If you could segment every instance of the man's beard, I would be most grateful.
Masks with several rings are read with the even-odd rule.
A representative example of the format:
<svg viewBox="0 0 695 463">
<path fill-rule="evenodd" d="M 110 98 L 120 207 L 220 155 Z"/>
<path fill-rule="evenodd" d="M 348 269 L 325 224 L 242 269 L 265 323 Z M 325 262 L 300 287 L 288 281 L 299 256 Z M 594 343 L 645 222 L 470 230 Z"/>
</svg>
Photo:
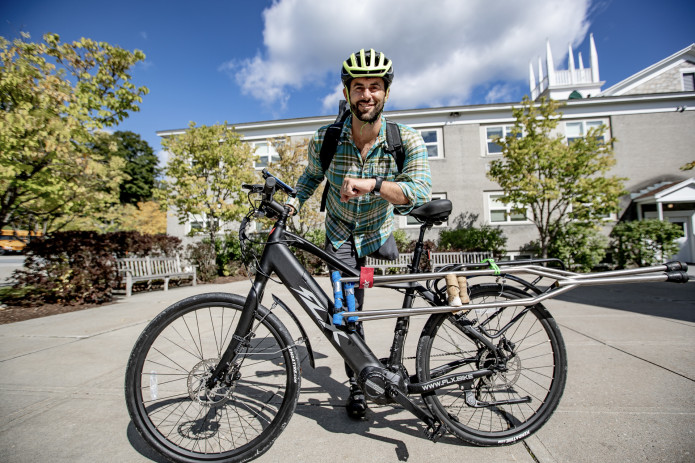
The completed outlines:
<svg viewBox="0 0 695 463">
<path fill-rule="evenodd" d="M 366 111 L 360 111 L 358 105 L 359 105 L 359 101 L 356 103 L 351 102 L 350 105 L 352 112 L 357 118 L 359 120 L 366 123 L 375 123 L 380 117 L 384 107 L 384 101 L 380 102 L 370 109 Z"/>
</svg>

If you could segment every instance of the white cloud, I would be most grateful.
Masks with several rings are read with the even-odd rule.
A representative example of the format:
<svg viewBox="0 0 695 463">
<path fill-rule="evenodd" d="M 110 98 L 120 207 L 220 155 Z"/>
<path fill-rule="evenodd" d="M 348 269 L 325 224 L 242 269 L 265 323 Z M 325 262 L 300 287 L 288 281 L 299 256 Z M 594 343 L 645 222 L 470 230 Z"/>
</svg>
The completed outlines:
<svg viewBox="0 0 695 463">
<path fill-rule="evenodd" d="M 394 61 L 395 78 L 389 105 L 393 109 L 466 103 L 473 89 L 489 82 L 518 82 L 528 79 L 528 63 L 544 53 L 546 39 L 550 39 L 556 64 L 566 56 L 568 43 L 577 44 L 583 40 L 588 28 L 586 20 L 590 0 L 500 0 L 496 2 L 481 0 L 432 0 L 425 2 L 418 0 L 351 0 L 347 2 L 319 0 L 279 0 L 264 11 L 264 48 L 252 59 L 227 63 L 222 67 L 233 73 L 242 91 L 269 105 L 287 106 L 292 91 L 314 86 L 322 101 L 325 111 L 334 112 L 342 93 L 339 84 L 339 64 L 351 53 L 367 46 L 384 52 Z M 509 87 L 502 84 L 489 90 L 487 101 L 509 95 Z"/>
</svg>

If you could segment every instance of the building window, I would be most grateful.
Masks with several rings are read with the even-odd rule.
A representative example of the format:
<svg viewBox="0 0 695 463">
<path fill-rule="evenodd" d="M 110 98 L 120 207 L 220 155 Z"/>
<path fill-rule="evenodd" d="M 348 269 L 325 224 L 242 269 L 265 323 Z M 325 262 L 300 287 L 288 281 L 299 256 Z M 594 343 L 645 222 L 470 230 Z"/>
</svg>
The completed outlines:
<svg viewBox="0 0 695 463">
<path fill-rule="evenodd" d="M 586 136 L 590 129 L 597 129 L 606 124 L 602 121 L 588 121 L 566 122 L 565 125 L 565 133 L 568 143 L 569 144 L 575 140 Z M 600 136 L 599 138 L 602 142 L 604 140 L 604 136 Z"/>
<path fill-rule="evenodd" d="M 273 145 L 267 141 L 260 142 L 252 142 L 251 145 L 254 149 L 254 154 L 260 158 L 254 161 L 254 169 L 259 170 L 265 168 L 269 165 L 270 162 L 278 162 L 280 158 Z"/>
<path fill-rule="evenodd" d="M 683 72 L 682 77 L 683 91 L 690 92 L 695 91 L 695 71 L 690 71 L 688 72 Z"/>
<path fill-rule="evenodd" d="M 513 126 L 509 125 L 504 126 L 491 126 L 485 128 L 486 132 L 487 155 L 497 155 L 502 154 L 502 147 L 495 141 L 498 137 L 503 139 L 512 134 Z M 521 137 L 521 134 L 518 134 L 517 137 Z"/>
<path fill-rule="evenodd" d="M 497 224 L 512 223 L 526 223 L 530 222 L 527 218 L 530 214 L 528 210 L 521 212 L 514 210 L 513 204 L 506 204 L 500 201 L 500 200 L 504 195 L 500 193 L 487 193 L 487 200 L 489 215 L 489 222 Z"/>
<path fill-rule="evenodd" d="M 409 228 L 414 227 L 418 227 L 422 225 L 421 223 L 414 218 L 410 216 L 404 216 L 405 222 L 404 228 L 405 227 Z M 432 193 L 432 200 L 439 199 L 446 199 L 446 193 Z M 448 227 L 448 221 L 441 224 L 441 227 Z"/>
<path fill-rule="evenodd" d="M 418 130 L 424 141 L 428 151 L 428 156 L 430 159 L 443 157 L 442 141 L 442 132 L 441 128 L 433 128 L 431 129 L 422 129 Z"/>
</svg>

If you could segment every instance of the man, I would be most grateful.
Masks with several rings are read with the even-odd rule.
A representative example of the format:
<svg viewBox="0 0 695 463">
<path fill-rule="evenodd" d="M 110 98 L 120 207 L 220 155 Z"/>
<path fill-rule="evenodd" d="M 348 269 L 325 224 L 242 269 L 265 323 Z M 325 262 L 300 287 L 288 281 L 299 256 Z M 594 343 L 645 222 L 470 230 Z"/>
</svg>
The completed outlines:
<svg viewBox="0 0 695 463">
<path fill-rule="evenodd" d="M 352 115 L 344 122 L 335 154 L 329 168 L 324 173 L 319 155 L 328 126 L 320 128 L 314 135 L 308 147 L 308 164 L 296 187 L 298 195 L 288 203 L 297 210 L 314 192 L 325 177 L 329 191 L 326 202 L 326 250 L 348 265 L 359 270 L 368 256 L 391 260 L 397 258 L 398 252 L 392 233 L 395 209 L 399 214 L 406 214 L 412 209 L 429 201 L 431 194 L 431 179 L 426 146 L 418 132 L 409 127 L 397 124 L 406 156 L 400 172 L 395 158 L 387 152 L 386 122 L 382 113 L 388 97 L 393 75 L 392 62 L 382 53 L 364 49 L 351 55 L 343 64 L 341 76 L 344 87 L 343 91 Z M 346 366 L 350 387 L 350 395 L 346 408 L 350 417 L 363 418 L 367 408 L 365 397 L 355 381 L 355 374 Z M 364 290 L 356 290 L 356 310 L 361 310 L 364 294 Z M 364 337 L 361 323 L 356 330 Z"/>
</svg>

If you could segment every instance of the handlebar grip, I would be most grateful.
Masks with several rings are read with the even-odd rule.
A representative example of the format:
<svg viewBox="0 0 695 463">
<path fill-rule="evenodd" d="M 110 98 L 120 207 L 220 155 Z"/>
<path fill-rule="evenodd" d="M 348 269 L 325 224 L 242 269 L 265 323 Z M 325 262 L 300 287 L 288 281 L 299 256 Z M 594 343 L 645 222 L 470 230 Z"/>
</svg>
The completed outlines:
<svg viewBox="0 0 695 463">
<path fill-rule="evenodd" d="M 667 282 L 682 283 L 687 283 L 689 280 L 689 275 L 684 271 L 674 271 L 666 273 L 667 277 Z"/>
<path fill-rule="evenodd" d="M 681 270 L 687 272 L 688 268 L 687 264 L 683 262 L 676 261 L 672 261 L 664 264 L 665 265 L 668 272 L 672 272 Z"/>
</svg>

